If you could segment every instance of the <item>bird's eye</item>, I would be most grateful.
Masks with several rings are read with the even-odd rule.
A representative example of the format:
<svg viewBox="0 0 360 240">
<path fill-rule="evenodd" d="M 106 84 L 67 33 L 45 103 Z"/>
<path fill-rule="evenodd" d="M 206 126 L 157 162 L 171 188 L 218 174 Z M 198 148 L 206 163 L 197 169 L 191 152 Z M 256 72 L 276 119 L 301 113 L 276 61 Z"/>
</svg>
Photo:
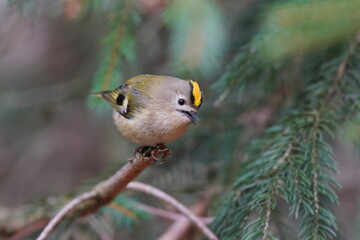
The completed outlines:
<svg viewBox="0 0 360 240">
<path fill-rule="evenodd" d="M 180 105 L 184 105 L 186 101 L 182 98 L 181 97 L 178 101 L 179 106 Z"/>
</svg>

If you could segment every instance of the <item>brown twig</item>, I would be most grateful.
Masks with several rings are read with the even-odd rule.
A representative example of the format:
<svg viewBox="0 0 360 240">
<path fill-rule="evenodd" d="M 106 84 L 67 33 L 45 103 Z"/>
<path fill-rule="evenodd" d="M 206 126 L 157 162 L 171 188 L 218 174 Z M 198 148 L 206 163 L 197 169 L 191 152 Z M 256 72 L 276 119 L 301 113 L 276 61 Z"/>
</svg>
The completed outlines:
<svg viewBox="0 0 360 240">
<path fill-rule="evenodd" d="M 9 238 L 6 239 L 8 240 L 19 240 L 23 239 L 28 236 L 36 232 L 41 230 L 48 224 L 50 220 L 45 218 L 44 219 L 40 219 L 35 221 L 28 225 L 23 228 L 24 229 L 19 230 Z"/>
<path fill-rule="evenodd" d="M 140 191 L 151 195 L 171 205 L 188 218 L 191 222 L 195 224 L 198 228 L 208 239 L 213 240 L 218 240 L 218 239 L 214 233 L 207 227 L 205 223 L 204 223 L 188 209 L 174 198 L 173 197 L 158 189 L 149 185 L 143 183 L 135 182 L 130 182 L 126 187 L 126 189 L 131 190 Z"/>
<path fill-rule="evenodd" d="M 109 203 L 128 183 L 134 179 L 147 167 L 153 163 L 155 159 L 152 157 L 145 157 L 137 153 L 136 156 L 119 170 L 114 175 L 97 185 L 91 190 L 75 198 L 61 209 L 49 223 L 45 228 L 37 239 L 38 240 L 42 240 L 46 239 L 59 223 L 66 218 L 81 216 L 95 211 L 99 208 Z"/>
<path fill-rule="evenodd" d="M 74 199 L 70 202 L 57 213 L 55 217 L 51 219 L 51 220 L 46 226 L 41 233 L 37 240 L 42 240 L 46 239 L 59 223 L 68 215 L 74 210 L 83 204 L 96 198 L 96 192 L 92 191 L 83 194 L 78 197 Z"/>
<path fill-rule="evenodd" d="M 136 214 L 130 210 L 113 201 L 108 204 L 108 206 L 114 210 L 119 212 L 134 220 L 138 220 L 136 219 L 138 218 Z"/>
<path fill-rule="evenodd" d="M 188 236 L 192 228 L 192 224 L 190 220 L 187 218 L 183 216 L 182 217 L 177 219 L 159 238 L 159 240 L 168 240 L 166 239 L 179 240 L 186 239 Z M 214 191 L 209 191 L 201 197 L 201 198 L 192 208 L 191 206 L 191 210 L 196 216 L 200 216 L 205 214 L 207 210 L 210 203 L 210 198 Z"/>
<path fill-rule="evenodd" d="M 211 240 L 216 240 L 218 239 L 205 224 L 192 213 L 184 206 L 175 199 L 167 194 L 155 188 L 148 185 L 131 181 L 135 178 L 147 167 L 152 164 L 161 152 L 150 155 L 152 157 L 145 157 L 142 155 L 137 153 L 131 161 L 130 161 L 112 176 L 104 181 L 99 183 L 91 190 L 77 197 L 64 206 L 47 225 L 43 230 L 37 240 L 43 240 L 47 239 L 57 226 L 66 218 L 73 218 L 94 212 L 101 207 L 107 204 L 124 189 L 139 191 L 147 193 L 156 197 L 170 204 L 187 217 L 199 228 L 201 232 Z"/>
<path fill-rule="evenodd" d="M 184 215 L 170 211 L 142 204 L 137 204 L 136 203 L 135 208 L 148 212 L 153 215 L 164 218 L 169 220 L 176 221 L 180 219 L 188 219 L 184 217 Z M 214 217 L 198 217 L 200 220 L 206 224 L 210 224 L 213 221 Z"/>
<path fill-rule="evenodd" d="M 91 225 L 94 230 L 98 235 L 101 240 L 109 240 L 113 239 L 111 235 L 108 233 L 104 227 L 96 217 L 92 216 L 92 217 L 88 219 L 88 223 Z"/>
</svg>

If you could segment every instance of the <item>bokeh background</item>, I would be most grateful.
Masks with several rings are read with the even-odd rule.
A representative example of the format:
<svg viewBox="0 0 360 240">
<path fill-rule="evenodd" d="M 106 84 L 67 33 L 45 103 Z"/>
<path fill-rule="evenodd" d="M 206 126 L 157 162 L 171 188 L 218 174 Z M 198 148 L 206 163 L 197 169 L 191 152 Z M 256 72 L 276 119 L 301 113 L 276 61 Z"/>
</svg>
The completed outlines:
<svg viewBox="0 0 360 240">
<path fill-rule="evenodd" d="M 198 81 L 205 96 L 199 115 L 202 120 L 198 125 L 192 126 L 184 137 L 169 145 L 173 152 L 173 157 L 162 165 L 154 165 L 144 171 L 138 179 L 170 193 L 189 207 L 204 203 L 203 215 L 215 216 L 221 207 L 226 193 L 230 192 L 251 141 L 262 137 L 266 128 L 273 125 L 286 114 L 284 109 L 300 105 L 304 92 L 314 80 L 303 80 L 322 70 L 316 67 L 308 73 L 303 66 L 310 62 L 318 66 L 334 56 L 341 56 L 342 46 L 352 43 L 358 50 L 359 10 L 357 0 L 347 1 L 344 7 L 333 1 L 313 1 L 315 5 L 302 7 L 298 1 L 229 0 L 225 1 L 199 0 L 151 0 L 123 1 L 69 0 L 55 1 L 33 0 L 1 0 L 0 5 L 0 220 L 0 237 L 5 239 L 23 228 L 20 223 L 37 214 L 49 216 L 75 193 L 81 192 L 117 170 L 132 155 L 135 145 L 124 140 L 113 126 L 110 107 L 89 97 L 89 93 L 114 88 L 132 76 L 143 73 L 175 76 Z M 342 128 L 335 131 L 336 138 L 325 136 L 334 151 L 339 171 L 336 177 L 342 187 L 338 192 L 339 204 L 333 206 L 339 229 L 336 239 L 360 239 L 359 195 L 360 171 L 358 145 L 360 133 L 358 115 L 356 110 Z M 138 215 L 135 219 L 121 211 L 116 221 L 106 215 L 93 219 L 91 225 L 84 221 L 58 231 L 55 239 L 126 239 L 158 239 L 173 223 L 147 213 L 133 211 Z M 158 201 L 143 195 L 129 194 L 119 203 L 125 205 L 135 201 L 150 205 L 163 206 Z M 200 235 L 194 230 L 185 234 L 182 239 L 199 239 Z M 273 231 L 281 239 L 295 239 L 285 235 L 281 237 L 278 229 Z M 360 71 L 360 62 L 355 60 L 355 70 Z M 285 12 L 282 7 L 295 2 Z M 354 74 L 354 81 L 359 81 L 359 75 Z M 258 48 L 252 46 L 263 39 Z M 309 18 L 309 8 L 315 12 Z M 96 231 L 98 224 L 102 230 Z"/>
</svg>

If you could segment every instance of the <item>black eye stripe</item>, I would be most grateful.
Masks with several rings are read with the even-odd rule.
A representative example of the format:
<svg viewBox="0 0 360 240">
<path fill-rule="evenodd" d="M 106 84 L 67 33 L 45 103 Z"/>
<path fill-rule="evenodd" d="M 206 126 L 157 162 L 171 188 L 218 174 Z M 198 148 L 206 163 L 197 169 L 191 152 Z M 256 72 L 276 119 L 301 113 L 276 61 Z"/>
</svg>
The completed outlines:
<svg viewBox="0 0 360 240">
<path fill-rule="evenodd" d="M 193 105 L 195 101 L 195 98 L 193 94 L 193 88 L 194 88 L 193 84 L 189 81 L 190 87 L 190 101 Z"/>
<path fill-rule="evenodd" d="M 116 100 L 116 104 L 118 105 L 122 105 L 123 102 L 125 98 L 125 96 L 121 94 L 119 94 Z"/>
</svg>

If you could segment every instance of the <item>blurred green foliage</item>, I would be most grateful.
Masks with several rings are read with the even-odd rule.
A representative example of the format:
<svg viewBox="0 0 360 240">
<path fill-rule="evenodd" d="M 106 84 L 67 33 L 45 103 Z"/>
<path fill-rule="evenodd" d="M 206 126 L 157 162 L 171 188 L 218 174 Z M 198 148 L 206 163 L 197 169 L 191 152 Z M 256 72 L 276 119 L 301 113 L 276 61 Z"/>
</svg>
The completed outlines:
<svg viewBox="0 0 360 240">
<path fill-rule="evenodd" d="M 103 208 L 97 213 L 97 217 L 104 218 L 104 223 L 108 222 L 116 224 L 113 228 L 123 229 L 127 229 L 129 232 L 133 226 L 137 221 L 141 221 L 150 218 L 151 215 L 148 212 L 138 209 L 134 206 L 139 203 L 133 199 L 129 198 L 125 196 L 117 196 L 110 205 Z M 110 215 L 111 221 L 106 221 L 106 215 Z"/>
<path fill-rule="evenodd" d="M 346 0 L 342 1 L 292 1 L 276 5 L 267 11 L 264 21 L 264 27 L 262 31 L 263 39 L 263 50 L 264 57 L 270 60 L 291 56 L 302 53 L 307 53 L 319 49 L 323 49 L 332 45 L 346 41 L 354 37 L 360 29 L 360 2 L 357 0 Z"/>
<path fill-rule="evenodd" d="M 102 39 L 102 49 L 99 54 L 100 58 L 99 65 L 94 76 L 91 93 L 96 93 L 107 90 L 114 89 L 122 84 L 122 73 L 123 61 L 134 65 L 136 60 L 134 32 L 136 25 L 139 23 L 140 19 L 136 9 L 132 1 L 128 0 L 117 4 L 114 8 L 115 8 L 111 13 L 111 18 L 109 21 L 109 25 L 110 33 Z M 101 98 L 89 96 L 88 103 L 91 108 L 103 109 L 106 104 L 105 101 Z"/>
<path fill-rule="evenodd" d="M 219 69 L 224 50 L 226 49 L 226 31 L 224 17 L 221 9 L 217 6 L 213 0 L 200 0 L 196 1 L 188 0 L 175 0 L 170 2 L 163 15 L 163 20 L 171 31 L 170 42 L 170 59 L 169 63 L 174 74 L 196 76 L 200 75 L 208 78 L 216 74 Z"/>
<path fill-rule="evenodd" d="M 340 188 L 336 174 L 338 162 L 342 162 L 342 156 L 334 156 L 334 142 L 339 139 L 338 132 L 343 132 L 349 142 L 356 144 L 360 141 L 358 128 L 360 100 L 360 6 L 358 0 L 270 1 L 219 1 L 209 0 L 133 1 L 129 0 L 87 1 L 67 0 L 81 10 L 70 10 L 64 16 L 72 16 L 72 24 L 100 22 L 100 49 L 96 48 L 97 60 L 96 68 L 91 68 L 92 81 L 84 78 L 88 84 L 83 92 L 96 92 L 116 88 L 134 74 L 150 73 L 174 75 L 184 78 L 193 78 L 199 81 L 205 96 L 205 101 L 200 111 L 201 123 L 191 129 L 185 137 L 170 145 L 176 162 L 171 160 L 160 166 L 151 167 L 141 175 L 141 179 L 174 195 L 189 206 L 197 203 L 203 194 L 215 188 L 220 190 L 208 212 L 216 217 L 211 226 L 220 239 L 294 239 L 294 234 L 300 239 L 342 239 L 341 233 L 352 221 L 342 224 L 336 208 Z M 122 237 L 130 239 L 142 239 L 157 238 L 166 226 L 160 224 L 158 220 L 134 208 L 133 199 L 152 205 L 161 205 L 156 201 L 137 196 L 125 197 L 121 195 L 114 202 L 135 215 L 108 207 L 102 209 L 96 217 L 107 232 L 114 234 L 130 226 L 136 230 L 123 233 Z M 119 145 L 109 147 L 115 138 L 109 132 L 115 132 L 114 127 L 98 123 L 102 135 L 98 137 L 108 146 L 104 147 L 112 159 L 127 158 Z M 89 97 L 87 102 L 91 109 L 110 109 L 103 100 Z M 9 1 L 21 8 L 31 1 Z M 88 234 L 93 232 L 90 223 L 80 227 Z M 112 114 L 102 113 L 110 121 Z M 56 101 L 62 106 L 65 98 Z M 151 220 L 151 227 L 143 223 Z M 111 169 L 119 167 L 117 161 Z M 98 237 L 98 233 L 94 233 L 93 238 Z M 37 6 L 35 1 L 30 6 Z"/>
</svg>

